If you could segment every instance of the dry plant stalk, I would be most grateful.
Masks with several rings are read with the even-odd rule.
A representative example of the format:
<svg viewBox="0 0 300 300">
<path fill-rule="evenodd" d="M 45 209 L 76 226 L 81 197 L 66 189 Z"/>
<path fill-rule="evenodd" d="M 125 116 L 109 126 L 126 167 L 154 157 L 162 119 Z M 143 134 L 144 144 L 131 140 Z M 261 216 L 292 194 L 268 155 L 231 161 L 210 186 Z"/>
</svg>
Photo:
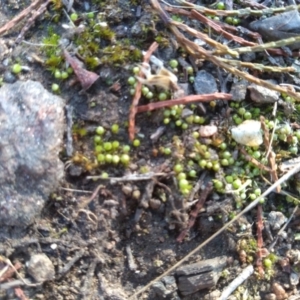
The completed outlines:
<svg viewBox="0 0 300 300">
<path fill-rule="evenodd" d="M 206 187 L 204 191 L 202 191 L 198 200 L 196 204 L 194 209 L 190 212 L 190 216 L 187 227 L 180 233 L 176 240 L 177 240 L 177 242 L 181 243 L 190 229 L 192 228 L 195 223 L 197 217 L 200 210 L 203 206 L 207 198 L 212 191 L 213 187 L 212 183 L 210 182 L 209 182 Z"/>
<path fill-rule="evenodd" d="M 232 66 L 224 62 L 213 53 L 204 49 L 204 48 L 191 41 L 184 35 L 180 32 L 179 28 L 192 35 L 193 36 L 199 37 L 199 35 L 195 29 L 193 29 L 186 25 L 172 20 L 166 12 L 161 7 L 157 0 L 151 0 L 151 4 L 158 13 L 161 18 L 164 22 L 169 28 L 175 36 L 179 44 L 191 55 L 196 58 L 200 58 L 205 59 L 213 63 L 217 66 L 224 69 L 229 72 L 238 77 L 240 77 L 248 81 L 269 89 L 274 90 L 281 93 L 284 93 L 297 100 L 300 101 L 300 94 L 289 90 L 285 88 L 260 79 L 255 77 Z M 215 42 L 214 44 L 217 48 L 215 52 L 220 51 L 222 52 L 224 48 L 220 43 Z M 233 56 L 235 56 L 237 52 L 231 49 L 227 53 Z M 210 41 L 207 38 L 206 41 Z"/>
<path fill-rule="evenodd" d="M 142 83 L 138 81 L 136 87 L 135 94 L 130 108 L 129 117 L 129 136 L 130 140 L 133 140 L 135 135 L 135 116 L 137 112 L 137 108 L 141 94 Z M 148 63 L 152 54 L 158 47 L 158 43 L 154 42 L 150 47 L 144 57 L 143 63 Z M 142 71 L 141 72 L 140 70 L 139 77 L 145 76 L 144 75 Z"/>
<path fill-rule="evenodd" d="M 257 247 L 258 247 L 256 255 L 257 255 L 256 260 L 256 267 L 257 265 L 259 275 L 260 275 L 262 279 L 264 275 L 263 262 L 262 264 L 263 254 L 263 250 L 262 252 L 263 244 L 263 240 L 262 231 L 264 227 L 263 225 L 262 210 L 262 206 L 260 203 L 257 207 Z"/>
<path fill-rule="evenodd" d="M 17 44 L 21 42 L 25 34 L 30 28 L 34 23 L 35 20 L 46 11 L 47 7 L 51 0 L 50 0 L 45 1 L 38 9 L 31 12 L 31 16 L 28 20 L 25 26 L 24 26 L 16 39 L 15 43 Z"/>
<path fill-rule="evenodd" d="M 197 5 L 194 4 L 184 0 L 175 0 L 179 3 L 186 7 L 191 7 L 189 8 L 194 9 L 202 13 L 215 16 L 215 15 L 220 16 L 233 16 L 244 17 L 249 15 L 260 16 L 272 14 L 277 13 L 281 13 L 293 10 L 298 10 L 300 9 L 300 5 L 292 5 L 284 7 L 274 8 L 268 8 L 256 10 L 251 10 L 250 8 L 246 8 L 237 10 L 217 10 L 209 9 L 205 7 Z"/>
<path fill-rule="evenodd" d="M 260 118 L 262 130 L 263 130 L 263 137 L 264 145 L 266 149 L 268 152 L 267 157 L 269 164 L 270 168 L 271 182 L 276 182 L 278 179 L 277 171 L 277 167 L 276 160 L 275 161 L 276 156 L 273 150 L 272 151 L 272 146 L 270 143 L 269 131 L 265 123 L 265 120 L 263 116 L 260 117 Z M 279 194 L 281 189 L 281 188 L 279 185 L 276 190 Z M 268 150 L 269 148 L 269 152 Z"/>
<path fill-rule="evenodd" d="M 211 94 L 199 95 L 194 95 L 186 96 L 181 98 L 169 100 L 167 100 L 159 102 L 150 103 L 146 105 L 142 105 L 137 107 L 135 111 L 139 113 L 142 112 L 150 111 L 166 107 L 170 107 L 176 105 L 184 104 L 185 105 L 196 102 L 204 102 L 216 100 L 216 99 L 221 100 L 231 100 L 232 96 L 231 94 L 221 93 L 215 93 Z"/>
<path fill-rule="evenodd" d="M 43 2 L 42 0 L 35 0 L 30 6 L 25 9 L 15 17 L 3 26 L 0 29 L 0 35 L 4 34 L 14 27 L 21 21 L 28 16 L 31 12 L 37 8 L 39 4 Z"/>
</svg>

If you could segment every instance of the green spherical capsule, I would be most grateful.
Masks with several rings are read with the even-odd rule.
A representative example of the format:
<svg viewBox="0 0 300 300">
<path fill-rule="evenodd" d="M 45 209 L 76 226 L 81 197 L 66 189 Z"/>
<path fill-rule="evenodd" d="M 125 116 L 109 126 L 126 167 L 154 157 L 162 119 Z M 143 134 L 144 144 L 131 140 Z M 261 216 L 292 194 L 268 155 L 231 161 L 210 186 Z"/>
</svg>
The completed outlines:
<svg viewBox="0 0 300 300">
<path fill-rule="evenodd" d="M 112 143 L 110 142 L 105 142 L 103 145 L 104 150 L 107 151 L 108 151 L 112 150 Z"/>
<path fill-rule="evenodd" d="M 95 15 L 94 12 L 88 12 L 87 15 L 88 20 L 89 19 L 93 19 Z"/>
<path fill-rule="evenodd" d="M 214 180 L 214 186 L 216 189 L 220 189 L 224 187 L 223 183 L 219 180 Z"/>
<path fill-rule="evenodd" d="M 169 118 L 164 118 L 163 123 L 166 125 L 170 123 L 171 119 Z"/>
<path fill-rule="evenodd" d="M 112 149 L 116 150 L 117 149 L 118 149 L 120 144 L 119 141 L 113 141 L 112 144 Z"/>
<path fill-rule="evenodd" d="M 123 152 L 125 153 L 129 153 L 131 148 L 130 147 L 129 145 L 124 145 L 122 149 Z"/>
<path fill-rule="evenodd" d="M 226 182 L 228 183 L 232 183 L 234 179 L 233 178 L 233 177 L 229 175 L 225 177 Z"/>
<path fill-rule="evenodd" d="M 170 60 L 169 64 L 172 69 L 173 67 L 173 69 L 178 67 L 178 61 L 175 59 L 171 59 L 173 60 Z"/>
<path fill-rule="evenodd" d="M 105 160 L 105 155 L 100 153 L 100 154 L 97 155 L 97 160 L 99 163 L 103 163 Z"/>
<path fill-rule="evenodd" d="M 232 185 L 234 189 L 239 189 L 241 187 L 242 183 L 240 179 L 237 179 L 233 181 Z"/>
<path fill-rule="evenodd" d="M 180 172 L 177 176 L 178 181 L 179 180 L 188 178 L 187 177 L 186 174 L 182 172 Z"/>
<path fill-rule="evenodd" d="M 236 26 L 240 24 L 240 19 L 236 18 L 233 18 L 232 20 L 232 24 Z"/>
<path fill-rule="evenodd" d="M 231 153 L 229 151 L 225 151 L 222 153 L 222 157 L 227 159 L 231 157 Z"/>
<path fill-rule="evenodd" d="M 72 13 L 70 16 L 70 18 L 73 22 L 77 20 L 78 19 L 78 15 L 76 13 Z"/>
<path fill-rule="evenodd" d="M 101 135 L 102 135 L 106 132 L 105 131 L 104 127 L 100 126 L 99 125 L 96 129 L 96 134 Z"/>
<path fill-rule="evenodd" d="M 198 139 L 200 136 L 199 132 L 195 131 L 192 133 L 192 136 L 196 139 Z"/>
<path fill-rule="evenodd" d="M 247 111 L 246 113 L 245 111 L 244 118 L 244 119 L 249 120 L 252 118 L 252 114 L 251 113 Z"/>
<path fill-rule="evenodd" d="M 164 154 L 166 155 L 170 155 L 172 153 L 171 148 L 164 148 Z"/>
<path fill-rule="evenodd" d="M 204 153 L 204 157 L 205 159 L 209 159 L 211 156 L 210 152 L 207 151 Z"/>
<path fill-rule="evenodd" d="M 243 107 L 242 107 L 238 109 L 237 113 L 241 116 L 242 116 L 246 113 L 246 109 Z"/>
<path fill-rule="evenodd" d="M 123 164 L 127 165 L 130 161 L 130 158 L 128 154 L 122 154 L 120 160 Z"/>
<path fill-rule="evenodd" d="M 203 159 L 201 159 L 198 163 L 198 164 L 201 168 L 205 168 L 207 164 L 207 161 Z"/>
<path fill-rule="evenodd" d="M 213 167 L 213 163 L 209 161 L 208 163 L 207 161 L 206 168 L 211 169 Z"/>
<path fill-rule="evenodd" d="M 196 178 L 197 177 L 197 173 L 196 170 L 190 170 L 188 174 L 188 176 L 192 178 Z"/>
<path fill-rule="evenodd" d="M 119 155 L 113 155 L 112 158 L 112 163 L 117 164 L 120 162 L 120 158 Z"/>
<path fill-rule="evenodd" d="M 97 144 L 101 143 L 102 140 L 100 136 L 96 135 L 95 137 L 94 135 L 94 140 L 95 144 Z"/>
<path fill-rule="evenodd" d="M 142 93 L 145 97 L 149 92 L 150 91 L 148 87 L 144 86 L 142 88 Z"/>
<path fill-rule="evenodd" d="M 159 93 L 158 97 L 159 101 L 165 101 L 167 98 L 167 94 L 164 92 L 160 92 L 162 93 Z"/>
<path fill-rule="evenodd" d="M 216 6 L 217 9 L 220 10 L 224 10 L 225 8 L 225 3 L 223 2 L 218 2 Z"/>
<path fill-rule="evenodd" d="M 261 189 L 260 188 L 256 188 L 254 191 L 254 193 L 256 196 L 260 196 L 261 194 Z"/>
<path fill-rule="evenodd" d="M 137 75 L 140 71 L 140 68 L 136 66 L 136 67 L 133 68 L 133 73 Z"/>
<path fill-rule="evenodd" d="M 111 132 L 115 134 L 117 134 L 119 131 L 119 125 L 117 124 L 113 124 L 111 127 Z"/>
<path fill-rule="evenodd" d="M 176 164 L 173 168 L 174 172 L 178 174 L 179 173 L 183 171 L 183 166 L 180 164 Z"/>
<path fill-rule="evenodd" d="M 289 152 L 292 154 L 297 154 L 298 152 L 298 147 L 297 146 L 293 146 L 289 148 Z"/>
<path fill-rule="evenodd" d="M 102 172 L 101 174 L 101 178 L 105 179 L 109 178 L 109 174 L 106 172 Z"/>
<path fill-rule="evenodd" d="M 163 113 L 164 117 L 170 117 L 171 115 L 171 111 L 169 109 L 165 109 Z"/>
<path fill-rule="evenodd" d="M 135 147 L 139 147 L 140 145 L 140 140 L 139 139 L 135 139 L 133 142 L 133 146 Z"/>
<path fill-rule="evenodd" d="M 55 70 L 54 75 L 55 78 L 57 79 L 61 79 L 62 75 L 60 71 L 59 70 Z"/>
<path fill-rule="evenodd" d="M 181 126 L 182 129 L 184 130 L 188 129 L 188 124 L 187 123 L 183 123 Z"/>
<path fill-rule="evenodd" d="M 68 72 L 64 71 L 62 71 L 61 74 L 61 78 L 63 79 L 67 79 L 69 76 Z"/>
<path fill-rule="evenodd" d="M 225 18 L 225 23 L 229 24 L 233 24 L 233 18 L 228 16 L 228 17 Z"/>
<path fill-rule="evenodd" d="M 22 70 L 22 66 L 21 65 L 17 63 L 18 64 L 14 64 L 11 69 L 11 71 L 15 74 L 19 74 Z"/>
<path fill-rule="evenodd" d="M 218 171 L 220 170 L 220 164 L 218 163 L 214 163 L 212 169 L 217 172 Z"/>
<path fill-rule="evenodd" d="M 233 157 L 229 157 L 231 158 L 228 158 L 229 165 L 233 165 L 235 162 L 235 161 Z"/>
<path fill-rule="evenodd" d="M 249 196 L 249 199 L 252 201 L 256 199 L 258 197 L 253 193 L 252 192 Z"/>
<path fill-rule="evenodd" d="M 132 94 L 132 97 L 135 93 L 135 89 L 133 88 L 129 90 L 131 96 Z"/>
<path fill-rule="evenodd" d="M 103 151 L 103 147 L 101 145 L 97 145 L 95 148 L 95 152 L 97 153 L 101 153 Z"/>
<path fill-rule="evenodd" d="M 254 151 L 252 155 L 254 157 L 252 158 L 259 159 L 261 156 L 261 152 L 259 151 Z"/>
<path fill-rule="evenodd" d="M 52 91 L 54 92 L 58 92 L 59 90 L 59 85 L 54 83 L 53 83 L 51 87 Z"/>
<path fill-rule="evenodd" d="M 237 125 L 241 124 L 243 121 L 240 117 L 238 117 L 234 120 Z"/>
<path fill-rule="evenodd" d="M 145 96 L 146 98 L 150 100 L 151 99 L 155 96 L 154 95 L 150 90 Z"/>
<path fill-rule="evenodd" d="M 223 143 L 220 144 L 219 147 L 221 150 L 225 150 L 227 148 L 227 144 L 223 142 Z"/>
<path fill-rule="evenodd" d="M 264 266 L 267 268 L 271 268 L 273 264 L 271 260 L 267 258 L 266 257 L 263 261 Z"/>
<path fill-rule="evenodd" d="M 203 124 L 205 122 L 205 118 L 201 116 L 196 116 L 198 115 L 194 116 L 194 123 L 199 124 Z"/>
<path fill-rule="evenodd" d="M 186 179 L 182 179 L 180 180 L 179 181 L 179 186 L 180 190 L 184 190 L 188 188 L 189 187 L 189 183 Z"/>
<path fill-rule="evenodd" d="M 190 75 L 194 73 L 193 67 L 192 66 L 188 66 L 186 69 L 186 72 Z"/>
<path fill-rule="evenodd" d="M 228 166 L 229 164 L 229 163 L 228 159 L 225 158 L 221 160 L 221 165 L 224 166 Z"/>
<path fill-rule="evenodd" d="M 106 154 L 105 157 L 105 162 L 107 163 L 111 163 L 112 161 L 113 156 L 110 154 Z"/>
<path fill-rule="evenodd" d="M 128 83 L 128 84 L 132 85 L 135 84 L 136 80 L 132 75 L 131 77 L 129 77 L 127 81 Z"/>
<path fill-rule="evenodd" d="M 189 81 L 190 83 L 194 83 L 195 81 L 195 77 L 193 76 L 189 76 Z"/>
<path fill-rule="evenodd" d="M 182 124 L 182 120 L 177 120 L 175 123 L 176 126 L 180 127 Z"/>
<path fill-rule="evenodd" d="M 187 117 L 186 116 L 185 121 L 189 124 L 193 124 L 194 120 L 194 117 L 195 116 L 191 115 Z"/>
</svg>

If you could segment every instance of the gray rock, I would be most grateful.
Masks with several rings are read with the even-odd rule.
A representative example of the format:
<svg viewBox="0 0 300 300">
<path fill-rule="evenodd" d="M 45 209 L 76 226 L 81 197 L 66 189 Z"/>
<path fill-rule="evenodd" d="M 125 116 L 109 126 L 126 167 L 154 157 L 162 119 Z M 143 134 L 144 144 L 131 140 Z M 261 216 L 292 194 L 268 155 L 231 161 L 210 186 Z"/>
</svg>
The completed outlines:
<svg viewBox="0 0 300 300">
<path fill-rule="evenodd" d="M 232 85 L 230 93 L 232 94 L 232 100 L 235 101 L 239 102 L 245 100 L 246 95 L 247 91 L 247 88 L 249 84 L 248 81 L 244 80 L 239 80 L 241 81 L 234 82 Z"/>
<path fill-rule="evenodd" d="M 22 82 L 19 81 L 13 84 L 5 84 L 0 89 L 0 207 L 0 225 L 13 226 L 26 226 L 32 223 L 41 210 L 50 193 L 58 186 L 59 181 L 63 176 L 63 165 L 58 156 L 62 144 L 62 140 L 64 129 L 64 115 L 63 111 L 64 103 L 63 99 L 48 92 L 40 83 L 32 81 Z"/>
<path fill-rule="evenodd" d="M 283 224 L 287 221 L 287 219 L 282 212 L 278 211 L 271 211 L 268 216 L 268 221 L 270 225 L 273 230 L 279 230 Z"/>
<path fill-rule="evenodd" d="M 32 255 L 28 263 L 27 264 L 27 270 L 30 275 L 36 280 L 34 281 L 41 282 L 48 281 L 54 279 L 55 272 L 54 267 L 50 259 L 44 254 L 35 254 L 33 255 Z"/>
<path fill-rule="evenodd" d="M 209 94 L 217 92 L 217 84 L 215 79 L 214 76 L 207 72 L 203 70 L 199 71 L 198 70 L 194 83 L 194 88 L 197 94 L 201 95 L 204 94 Z"/>
<path fill-rule="evenodd" d="M 250 91 L 250 96 L 251 100 L 257 103 L 263 104 L 264 103 L 273 103 L 279 100 L 280 94 L 279 92 L 275 91 L 269 89 L 255 84 L 250 84 L 252 85 L 248 86 L 248 90 Z M 266 80 L 269 82 L 276 85 L 277 83 L 273 80 Z"/>
</svg>

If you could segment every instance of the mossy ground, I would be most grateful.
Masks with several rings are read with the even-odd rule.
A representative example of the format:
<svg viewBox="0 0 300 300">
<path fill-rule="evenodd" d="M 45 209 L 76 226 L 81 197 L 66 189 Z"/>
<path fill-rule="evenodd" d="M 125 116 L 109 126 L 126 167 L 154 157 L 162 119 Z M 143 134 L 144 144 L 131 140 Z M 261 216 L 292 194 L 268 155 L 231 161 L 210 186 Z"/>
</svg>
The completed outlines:
<svg viewBox="0 0 300 300">
<path fill-rule="evenodd" d="M 191 85 L 187 75 L 183 66 L 179 66 L 177 71 L 168 66 L 170 59 L 181 58 L 189 62 L 187 54 L 181 49 L 176 50 L 169 34 L 151 11 L 150 7 L 140 1 L 85 1 L 90 5 L 87 11 L 83 5 L 74 4 L 78 18 L 71 24 L 62 10 L 61 2 L 56 0 L 24 38 L 34 45 L 22 44 L 16 47 L 9 58 L 11 65 L 16 62 L 25 65 L 30 64 L 31 72 L 18 74 L 20 80 L 30 79 L 37 80 L 50 90 L 53 83 L 59 84 L 59 93 L 73 109 L 72 118 L 73 155 L 67 156 L 66 146 L 61 153 L 61 158 L 66 164 L 66 177 L 61 189 L 54 191 L 41 219 L 25 232 L 24 237 L 39 238 L 45 242 L 42 246 L 57 266 L 67 264 L 67 258 L 72 258 L 80 247 L 86 249 L 82 259 L 61 279 L 46 283 L 41 290 L 24 288 L 29 297 L 36 298 L 43 294 L 47 299 L 79 299 L 79 295 L 87 299 L 86 279 L 89 267 L 96 259 L 100 261 L 90 279 L 92 295 L 90 299 L 97 299 L 98 271 L 105 277 L 115 290 L 123 290 L 130 296 L 137 287 L 146 284 L 180 259 L 219 228 L 223 222 L 231 218 L 254 197 L 259 195 L 258 189 L 264 190 L 267 186 L 259 169 L 240 154 L 236 156 L 237 145 L 231 138 L 229 128 L 249 118 L 258 120 L 262 113 L 271 132 L 273 124 L 271 106 L 255 106 L 247 100 L 239 103 L 212 102 L 204 106 L 192 105 L 139 114 L 136 118 L 137 138 L 141 144 L 135 147 L 128 139 L 128 115 L 132 98 L 128 78 L 134 75 L 132 70 L 142 62 L 142 54 L 155 39 L 160 45 L 157 56 L 181 79 Z M 189 211 L 186 207 L 187 196 L 204 170 L 208 171 L 207 180 L 214 180 L 215 189 L 208 205 L 231 198 L 229 206 L 211 216 L 203 212 L 187 239 L 181 244 L 176 243 L 176 238 L 184 225 Z M 142 196 L 151 188 L 149 182 L 128 182 L 113 185 L 107 180 L 87 180 L 86 176 L 99 175 L 114 177 L 124 176 L 128 170 L 142 174 L 152 171 L 173 173 L 154 187 L 150 199 L 160 207 L 145 207 L 139 221 L 135 223 L 139 209 L 138 194 Z M 292 158 L 298 155 L 299 129 L 285 126 L 286 123 L 295 123 L 299 121 L 298 106 L 289 118 L 280 110 L 276 113 L 279 124 L 274 145 L 278 164 L 284 158 Z M 191 262 L 222 255 L 232 256 L 238 260 L 236 243 L 239 238 L 228 232 L 218 237 L 193 258 Z M 100 75 L 99 79 L 87 92 L 83 92 L 73 73 L 66 64 L 62 50 L 64 46 L 78 56 L 87 69 Z M 274 193 L 264 207 L 266 215 L 271 209 L 279 210 L 288 216 L 294 200 Z M 212 122 L 218 126 L 218 135 L 212 139 L 200 139 L 197 134 L 200 125 L 208 125 Z M 260 281 L 258 286 L 255 277 L 248 282 L 246 287 L 252 297 L 261 293 L 261 285 L 267 293 L 270 289 L 269 279 Z M 264 155 L 267 150 L 263 146 L 255 148 L 246 148 L 247 153 L 265 165 Z M 221 279 L 216 289 L 222 289 L 238 272 L 240 267 L 235 264 L 229 268 L 229 275 Z M 135 15 L 141 4 L 146 19 L 139 26 L 139 35 L 134 35 L 130 30 L 141 19 Z M 138 270 L 128 270 L 128 258 L 124 248 L 130 245 Z M 160 125 L 166 127 L 164 134 L 157 142 L 150 139 Z M 202 67 L 217 77 L 216 67 L 204 61 Z M 250 227 L 256 220 L 255 209 L 247 217 L 246 222 Z M 99 184 L 103 184 L 96 199 L 87 201 Z M 204 291 L 183 299 L 202 299 L 208 292 Z M 298 187 L 290 180 L 288 190 L 297 196 Z M 274 279 L 285 282 L 289 279 L 279 270 Z M 238 193 L 227 196 L 226 192 L 235 182 Z M 9 259 L 25 261 L 15 249 Z M 239 191 L 238 179 L 241 185 L 251 179 L 251 184 Z M 86 215 L 90 210 L 97 219 L 97 225 Z M 55 241 L 59 246 L 59 251 L 52 251 L 49 247 Z M 241 225 L 235 225 L 231 232 L 241 233 Z M 155 88 L 150 89 L 156 99 L 161 91 Z M 182 118 L 184 108 L 190 109 L 191 115 Z M 141 104 L 150 102 L 145 91 Z M 110 129 L 114 123 L 119 125 L 118 133 Z M 98 126 L 104 127 L 105 133 L 96 134 Z M 57 71 L 67 73 L 67 78 L 60 78 Z M 130 161 L 122 161 L 122 155 L 130 155 Z M 147 299 L 158 299 L 151 291 Z M 12 39 L 16 36 L 12 33 L 4 39 Z M 138 193 L 126 194 L 127 188 Z M 40 59 L 26 59 L 33 54 Z M 27 254 L 27 249 L 21 244 L 20 249 Z M 254 256 L 252 247 L 249 255 Z M 187 185 L 181 180 L 189 180 Z M 33 243 L 32 250 L 37 250 Z M 254 235 L 254 229 L 249 232 Z"/>
</svg>

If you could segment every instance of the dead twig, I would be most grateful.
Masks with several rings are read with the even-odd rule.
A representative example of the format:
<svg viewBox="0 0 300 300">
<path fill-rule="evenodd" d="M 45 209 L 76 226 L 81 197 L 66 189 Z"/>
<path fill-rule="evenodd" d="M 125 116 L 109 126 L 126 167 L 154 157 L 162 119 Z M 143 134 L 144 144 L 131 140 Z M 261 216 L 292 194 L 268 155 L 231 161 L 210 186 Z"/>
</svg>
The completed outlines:
<svg viewBox="0 0 300 300">
<path fill-rule="evenodd" d="M 63 268 L 58 271 L 58 279 L 60 279 L 66 274 L 67 274 L 77 261 L 81 259 L 84 255 L 85 253 L 85 249 L 80 249 L 75 255 Z"/>
<path fill-rule="evenodd" d="M 128 127 L 130 141 L 131 140 L 133 140 L 135 135 L 135 116 L 137 112 L 137 108 L 141 94 L 142 83 L 138 81 L 136 87 L 134 98 L 133 97 L 132 103 L 129 114 L 129 129 Z M 158 47 L 158 43 L 154 42 L 150 47 L 144 56 L 144 60 L 143 61 L 144 63 L 148 63 L 152 54 Z M 140 70 L 139 77 L 143 77 L 143 72 L 141 71 Z"/>
<path fill-rule="evenodd" d="M 231 100 L 232 96 L 231 94 L 221 93 L 212 93 L 214 94 L 198 95 L 194 95 L 186 96 L 181 98 L 163 101 L 152 103 L 150 103 L 146 105 L 142 105 L 137 107 L 136 110 L 138 113 L 143 112 L 150 111 L 166 107 L 170 107 L 176 105 L 184 104 L 184 105 L 196 102 L 205 102 L 217 100 Z"/>
<path fill-rule="evenodd" d="M 199 198 L 199 199 L 196 204 L 194 209 L 191 211 L 189 220 L 188 225 L 180 234 L 177 238 L 177 242 L 181 243 L 185 237 L 187 233 L 193 226 L 195 222 L 197 217 L 200 210 L 203 206 L 209 194 L 211 193 L 213 186 L 211 182 L 209 182 L 206 187 L 204 191 L 203 190 Z"/>
<path fill-rule="evenodd" d="M 264 275 L 264 271 L 262 262 L 263 256 L 262 252 L 263 244 L 263 240 L 262 231 L 264 227 L 263 225 L 262 212 L 262 206 L 260 203 L 257 207 L 257 244 L 258 250 L 257 248 L 256 266 L 257 266 L 259 275 L 260 275 L 262 279 Z"/>
<path fill-rule="evenodd" d="M 152 172 L 148 172 L 150 173 L 140 174 L 132 174 L 126 175 L 122 177 L 114 177 L 102 178 L 102 176 L 88 176 L 85 178 L 95 180 L 99 179 L 106 180 L 110 180 L 110 183 L 113 184 L 118 182 L 135 181 L 151 180 L 152 179 L 155 177 L 162 176 L 166 176 L 170 175 L 170 173 L 166 174 L 168 173 L 157 172 L 159 173 Z"/>
<path fill-rule="evenodd" d="M 253 274 L 254 270 L 253 265 L 249 265 L 229 284 L 222 293 L 220 297 L 219 296 L 219 300 L 226 300 L 243 282 Z"/>
<path fill-rule="evenodd" d="M 20 13 L 15 17 L 3 26 L 0 29 L 0 35 L 2 35 L 4 34 L 14 27 L 21 21 L 25 18 L 34 10 L 38 7 L 38 5 L 44 1 L 41 0 L 36 0 L 29 6 Z"/>
<path fill-rule="evenodd" d="M 46 11 L 48 5 L 51 1 L 52 0 L 48 0 L 40 6 L 37 10 L 33 11 L 31 11 L 32 16 L 29 18 L 25 26 L 23 26 L 21 31 L 15 41 L 16 44 L 19 44 L 22 40 L 25 34 L 30 28 L 34 23 L 36 19 Z"/>
</svg>

